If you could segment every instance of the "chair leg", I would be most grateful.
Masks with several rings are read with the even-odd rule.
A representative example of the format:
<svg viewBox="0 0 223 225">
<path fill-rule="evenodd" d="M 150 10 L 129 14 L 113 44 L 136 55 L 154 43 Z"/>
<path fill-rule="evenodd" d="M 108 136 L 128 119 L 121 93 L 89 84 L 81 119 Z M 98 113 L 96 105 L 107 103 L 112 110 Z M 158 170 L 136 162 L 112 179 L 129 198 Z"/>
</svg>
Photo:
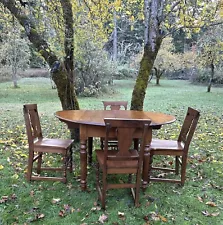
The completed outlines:
<svg viewBox="0 0 223 225">
<path fill-rule="evenodd" d="M 102 209 L 105 209 L 105 202 L 106 198 L 107 184 L 106 174 L 103 170 L 102 178 L 103 176 L 102 180 L 103 178 L 102 183 L 102 200 L 101 198 L 102 205 Z"/>
<path fill-rule="evenodd" d="M 175 159 L 175 174 L 178 175 L 179 173 L 179 156 L 176 156 Z"/>
<path fill-rule="evenodd" d="M 148 173 L 148 184 L 150 181 L 152 170 L 152 164 L 153 160 L 153 156 L 150 152 L 149 162 Z"/>
<path fill-rule="evenodd" d="M 185 182 L 186 176 L 186 172 L 187 160 L 187 156 L 182 156 L 182 160 L 181 171 L 181 184 L 183 187 Z"/>
<path fill-rule="evenodd" d="M 41 173 L 41 169 L 42 159 L 43 153 L 41 152 L 37 153 L 40 155 L 38 155 L 37 166 L 37 173 L 40 174 Z"/>
<path fill-rule="evenodd" d="M 61 182 L 66 183 L 67 181 L 67 169 L 68 163 L 67 159 L 67 155 L 66 153 L 63 157 L 63 165 L 62 169 L 63 177 L 63 181 Z"/>
<path fill-rule="evenodd" d="M 139 207 L 139 196 L 140 192 L 141 180 L 141 173 L 138 172 L 137 177 L 136 175 L 136 180 L 135 195 L 135 206 L 138 207 Z"/>
<path fill-rule="evenodd" d="M 70 173 L 72 173 L 73 169 L 73 156 L 72 145 L 69 149 L 68 158 L 68 165 Z"/>
<path fill-rule="evenodd" d="M 31 151 L 29 153 L 28 163 L 27 172 L 27 180 L 30 181 L 31 179 L 32 174 L 33 164 L 34 153 L 35 152 Z"/>
<path fill-rule="evenodd" d="M 97 163 L 96 166 L 96 186 L 98 193 L 98 199 L 101 203 L 103 201 L 101 200 L 102 198 L 102 194 L 100 186 L 100 170 L 99 163 Z"/>
</svg>

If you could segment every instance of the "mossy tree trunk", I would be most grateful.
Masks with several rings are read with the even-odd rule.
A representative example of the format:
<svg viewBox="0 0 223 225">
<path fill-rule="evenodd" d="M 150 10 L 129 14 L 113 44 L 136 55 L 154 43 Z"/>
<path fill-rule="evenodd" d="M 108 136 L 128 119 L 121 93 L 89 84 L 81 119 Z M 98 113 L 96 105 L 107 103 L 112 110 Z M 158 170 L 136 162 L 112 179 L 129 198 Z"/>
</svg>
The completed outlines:
<svg viewBox="0 0 223 225">
<path fill-rule="evenodd" d="M 159 9 L 161 6 L 161 1 L 159 0 L 152 0 L 150 4 L 151 7 L 148 8 L 149 12 L 149 18 L 148 37 L 148 41 L 145 46 L 144 49 L 144 53 L 142 59 L 140 63 L 140 68 L 132 94 L 131 105 L 131 110 L 143 110 L 143 105 L 147 87 L 149 76 L 152 70 L 156 57 L 161 45 L 163 36 L 162 35 L 159 28 L 159 18 L 160 14 Z"/>
<path fill-rule="evenodd" d="M 71 109 L 79 109 L 79 106 L 76 94 L 74 90 L 74 72 L 73 43 L 74 39 L 73 22 L 73 17 L 72 6 L 70 0 L 62 0 L 60 1 L 63 13 L 64 31 L 64 45 L 65 55 L 63 60 L 59 62 L 59 57 L 52 50 L 47 42 L 35 26 L 34 22 L 25 14 L 14 0 L 1 0 L 1 2 L 15 17 L 24 28 L 26 32 L 26 34 L 30 41 L 39 53 L 41 54 L 52 70 L 52 78 L 56 85 L 58 93 L 59 98 L 61 102 L 62 107 L 64 110 Z"/>
<path fill-rule="evenodd" d="M 1 0 L 1 2 L 15 17 L 24 28 L 27 36 L 30 41 L 36 49 L 42 56 L 51 68 L 51 74 L 52 78 L 55 83 L 58 92 L 58 96 L 60 100 L 63 110 L 73 109 L 74 110 L 79 110 L 79 105 L 75 91 L 74 86 L 74 58 L 73 54 L 74 48 L 73 44 L 74 42 L 73 17 L 72 6 L 70 0 L 59 0 L 62 8 L 62 12 L 64 31 L 64 50 L 65 54 L 63 60 L 59 60 L 59 58 L 53 50 L 50 47 L 47 41 L 43 37 L 43 35 L 39 32 L 34 23 L 25 13 L 19 5 L 13 0 Z M 71 131 L 71 137 L 77 140 L 78 136 L 78 131 Z"/>
</svg>

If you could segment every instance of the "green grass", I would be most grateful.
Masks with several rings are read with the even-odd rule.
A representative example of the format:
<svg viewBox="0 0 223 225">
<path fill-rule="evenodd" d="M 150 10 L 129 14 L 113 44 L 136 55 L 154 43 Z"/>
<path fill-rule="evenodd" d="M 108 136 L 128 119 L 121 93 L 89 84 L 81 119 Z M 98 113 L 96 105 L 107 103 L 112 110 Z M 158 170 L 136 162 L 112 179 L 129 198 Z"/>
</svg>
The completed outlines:
<svg viewBox="0 0 223 225">
<path fill-rule="evenodd" d="M 144 194 L 140 195 L 141 206 L 137 208 L 133 207 L 133 202 L 128 190 L 109 190 L 107 198 L 107 211 L 102 211 L 97 203 L 97 193 L 95 187 L 95 174 L 94 166 L 88 168 L 88 192 L 81 192 L 79 184 L 79 157 L 77 148 L 74 154 L 76 169 L 73 174 L 68 175 L 68 185 L 57 182 L 26 182 L 25 175 L 28 150 L 22 110 L 23 104 L 34 103 L 38 104 L 44 136 L 63 138 L 69 137 L 68 128 L 54 117 L 54 112 L 62 109 L 56 91 L 52 89 L 48 78 L 25 78 L 19 81 L 20 89 L 13 89 L 11 83 L 0 83 L 0 224 L 78 224 L 100 224 L 99 217 L 104 213 L 109 218 L 105 224 L 123 224 L 127 225 L 138 224 L 177 224 L 190 225 L 223 224 L 223 199 L 222 195 L 223 185 L 223 88 L 212 88 L 212 93 L 207 93 L 205 86 L 194 86 L 185 81 L 161 80 L 161 86 L 149 85 L 144 103 L 144 110 L 158 111 L 175 115 L 177 119 L 175 123 L 163 126 L 160 130 L 154 132 L 154 136 L 161 138 L 176 138 L 185 115 L 188 106 L 194 107 L 201 111 L 201 117 L 190 149 L 186 183 L 183 188 L 175 184 L 151 183 Z M 128 100 L 130 105 L 134 80 L 115 81 L 114 91 L 96 98 L 79 98 L 80 108 L 85 109 L 103 109 L 102 100 Z M 167 158 L 161 163 L 172 163 L 171 159 Z M 119 216 L 119 212 L 123 212 L 125 216 Z M 52 199 L 58 199 L 55 204 Z"/>
</svg>

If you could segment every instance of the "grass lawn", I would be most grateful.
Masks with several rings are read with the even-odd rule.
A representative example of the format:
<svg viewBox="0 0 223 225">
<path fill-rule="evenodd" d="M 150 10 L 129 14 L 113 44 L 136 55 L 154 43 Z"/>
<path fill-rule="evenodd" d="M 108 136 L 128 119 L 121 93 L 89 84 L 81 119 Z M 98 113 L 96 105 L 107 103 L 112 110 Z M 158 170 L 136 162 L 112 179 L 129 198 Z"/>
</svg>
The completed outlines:
<svg viewBox="0 0 223 225">
<path fill-rule="evenodd" d="M 66 126 L 53 116 L 56 110 L 62 110 L 56 91 L 52 89 L 48 78 L 24 78 L 19 81 L 20 89 L 12 89 L 12 83 L 0 83 L 0 224 L 50 224 L 57 225 L 70 224 L 74 225 L 87 224 L 102 224 L 99 220 L 103 214 L 107 217 L 105 224 L 120 225 L 150 224 L 217 225 L 223 225 L 223 88 L 213 88 L 211 93 L 206 93 L 206 87 L 192 85 L 186 81 L 161 80 L 161 86 L 155 86 L 154 82 L 149 84 L 144 104 L 144 110 L 168 113 L 176 116 L 177 121 L 172 124 L 163 126 L 160 130 L 154 132 L 154 137 L 176 139 L 183 121 L 188 105 L 201 111 L 201 117 L 190 148 L 186 182 L 184 187 L 169 183 L 151 183 L 145 193 L 141 193 L 140 198 L 141 207 L 137 208 L 133 206 L 132 196 L 129 195 L 129 190 L 109 190 L 107 197 L 107 207 L 105 211 L 100 209 L 100 204 L 97 204 L 97 193 L 95 187 L 95 170 L 94 165 L 88 168 L 88 192 L 81 192 L 79 182 L 79 161 L 78 146 L 74 152 L 74 159 L 76 167 L 73 174 L 68 174 L 68 183 L 34 181 L 30 183 L 26 181 L 25 176 L 28 152 L 26 135 L 22 110 L 23 104 L 30 103 L 38 103 L 39 111 L 44 136 L 62 138 L 69 137 L 69 132 Z M 96 98 L 79 98 L 80 108 L 85 109 L 103 109 L 102 100 L 128 100 L 130 105 L 134 80 L 115 81 L 114 91 Z M 172 158 L 167 158 L 159 162 L 163 163 L 172 164 Z M 50 158 L 54 161 L 59 159 Z"/>
</svg>

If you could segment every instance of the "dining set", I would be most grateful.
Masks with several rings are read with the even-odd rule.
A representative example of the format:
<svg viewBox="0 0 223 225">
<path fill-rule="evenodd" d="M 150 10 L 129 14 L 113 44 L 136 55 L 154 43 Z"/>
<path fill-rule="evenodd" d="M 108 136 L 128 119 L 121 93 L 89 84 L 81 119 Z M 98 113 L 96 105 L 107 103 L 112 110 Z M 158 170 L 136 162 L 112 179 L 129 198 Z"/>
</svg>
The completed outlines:
<svg viewBox="0 0 223 225">
<path fill-rule="evenodd" d="M 145 190 L 150 182 L 169 182 L 178 183 L 184 185 L 186 178 L 186 174 L 187 160 L 189 147 L 199 119 L 200 112 L 189 106 L 177 140 L 161 140 L 153 137 L 153 131 L 160 129 L 165 125 L 172 123 L 176 120 L 175 116 L 159 112 L 127 110 L 128 101 L 102 101 L 104 108 L 103 110 L 64 110 L 55 112 L 55 117 L 67 125 L 68 129 L 78 129 L 80 142 L 80 186 L 83 191 L 87 191 L 87 172 L 88 164 L 92 164 L 92 154 L 95 153 L 96 157 L 96 188 L 103 208 L 105 208 L 106 190 L 120 188 L 131 188 L 135 206 L 139 206 L 139 197 L 140 189 Z M 73 172 L 72 146 L 73 144 L 73 139 L 55 139 L 43 137 L 40 122 L 40 118 L 38 113 L 37 104 L 25 104 L 23 108 L 29 147 L 29 152 L 27 172 L 27 180 L 47 180 L 67 182 L 67 171 Z M 61 154 L 63 159 L 61 167 L 42 167 L 43 157 L 45 153 L 50 154 Z M 156 167 L 153 163 L 153 159 L 156 155 L 163 156 L 173 156 L 175 159 L 175 164 L 171 168 L 165 167 Z M 110 182 L 109 178 L 110 174 L 115 175 L 119 174 L 128 177 L 125 182 L 118 183 Z M 157 177 L 152 174 L 155 170 L 173 173 L 180 178 Z M 47 176 L 41 172 L 46 170 L 55 171 L 61 171 L 61 176 Z M 93 149 L 95 137 L 100 139 L 100 146 L 96 146 L 97 149 Z M 34 172 L 34 161 L 37 165 L 35 174 Z"/>
</svg>

